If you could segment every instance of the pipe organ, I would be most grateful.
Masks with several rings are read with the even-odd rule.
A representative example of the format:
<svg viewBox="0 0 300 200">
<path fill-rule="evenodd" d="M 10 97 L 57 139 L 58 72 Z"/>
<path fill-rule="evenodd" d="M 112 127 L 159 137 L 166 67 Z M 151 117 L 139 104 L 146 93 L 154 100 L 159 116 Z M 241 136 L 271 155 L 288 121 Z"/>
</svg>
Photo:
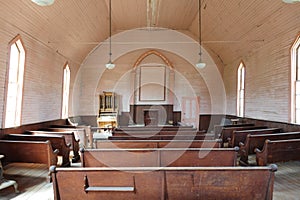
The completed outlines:
<svg viewBox="0 0 300 200">
<path fill-rule="evenodd" d="M 118 117 L 118 98 L 116 93 L 112 92 L 103 92 L 103 94 L 100 94 L 99 97 L 99 104 L 100 102 L 99 109 L 99 114 L 97 119 L 98 125 L 101 128 L 113 128 L 118 126 L 117 115 Z"/>
</svg>

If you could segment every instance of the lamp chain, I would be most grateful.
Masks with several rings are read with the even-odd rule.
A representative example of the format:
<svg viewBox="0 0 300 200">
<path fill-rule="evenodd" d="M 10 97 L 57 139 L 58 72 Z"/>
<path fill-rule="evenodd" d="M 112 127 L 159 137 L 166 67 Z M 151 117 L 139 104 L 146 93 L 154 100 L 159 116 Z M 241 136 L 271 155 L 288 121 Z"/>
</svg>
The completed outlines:
<svg viewBox="0 0 300 200">
<path fill-rule="evenodd" d="M 109 33 L 109 63 L 111 63 L 112 49 L 111 41 L 112 29 L 112 21 L 111 16 L 112 18 L 111 7 L 111 0 L 109 0 L 109 28 L 110 26 Z"/>
<path fill-rule="evenodd" d="M 201 0 L 199 0 L 199 6 L 198 4 L 199 8 L 199 53 L 200 59 L 201 61 L 202 51 L 201 47 L 202 45 L 202 40 L 200 39 L 202 39 L 201 35 L 202 37 L 201 28 L 202 24 L 201 21 L 202 21 L 201 17 L 202 19 L 201 14 Z"/>
</svg>

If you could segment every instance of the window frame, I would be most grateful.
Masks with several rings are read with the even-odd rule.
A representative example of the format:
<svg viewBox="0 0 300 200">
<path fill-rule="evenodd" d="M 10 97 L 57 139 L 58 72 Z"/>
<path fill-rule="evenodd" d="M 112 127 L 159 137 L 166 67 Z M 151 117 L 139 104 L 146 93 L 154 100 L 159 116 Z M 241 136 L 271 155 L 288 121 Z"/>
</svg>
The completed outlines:
<svg viewBox="0 0 300 200">
<path fill-rule="evenodd" d="M 291 91 L 290 104 L 291 102 L 290 110 L 291 108 L 290 115 L 290 122 L 293 123 L 300 124 L 300 117 L 299 115 L 299 120 L 297 120 L 297 107 L 299 111 L 300 109 L 300 102 L 298 103 L 299 105 L 297 105 L 296 97 L 300 95 L 300 92 L 298 95 L 297 92 L 297 85 L 300 85 L 300 33 L 296 38 L 291 47 L 290 52 L 291 56 L 290 60 L 291 64 Z M 300 89 L 299 87 L 298 91 Z"/>
<path fill-rule="evenodd" d="M 63 119 L 67 119 L 69 116 L 69 108 L 70 92 L 71 74 L 71 70 L 69 65 L 70 64 L 66 63 L 63 68 L 62 91 L 62 101 L 61 114 L 61 118 Z M 67 97 L 68 95 L 67 100 L 65 99 L 66 95 L 65 87 L 66 89 L 65 83 L 65 79 L 68 78 L 68 83 L 67 88 L 68 86 Z M 65 76 L 68 75 L 68 77 Z M 64 104 L 67 103 L 66 105 Z M 66 73 L 67 71 L 67 75 Z"/>
<path fill-rule="evenodd" d="M 26 56 L 27 54 L 25 46 L 21 36 L 19 34 L 9 42 L 8 45 L 7 52 L 8 50 L 8 57 L 6 71 L 5 81 L 4 102 L 3 118 L 2 122 L 2 126 L 5 128 L 11 128 L 20 126 L 22 123 L 22 112 L 24 96 L 25 75 L 26 67 Z M 6 119 L 8 115 L 7 110 L 8 112 L 8 106 L 7 108 L 8 101 L 9 87 L 11 63 L 11 57 L 12 53 L 11 50 L 13 45 L 16 45 L 20 52 L 18 56 L 19 60 L 21 55 L 23 52 L 23 60 L 19 61 L 18 62 L 18 70 L 17 74 L 18 78 L 16 79 L 19 79 L 20 65 L 23 66 L 22 72 L 23 72 L 22 76 L 21 87 L 19 87 L 20 83 L 19 81 L 17 84 L 18 90 L 16 98 L 18 102 L 17 101 L 16 105 L 18 104 L 19 109 L 17 109 L 16 107 L 14 117 L 15 115 L 14 123 L 9 125 L 6 123 L 8 123 Z M 18 115 L 15 113 L 19 113 Z"/>
<path fill-rule="evenodd" d="M 236 106 L 237 112 L 237 116 L 240 117 L 244 117 L 245 115 L 245 87 L 246 71 L 246 67 L 243 61 L 241 61 L 237 70 L 237 108 Z M 241 93 L 243 93 L 242 101 L 241 100 Z M 242 111 L 241 109 L 242 107 Z"/>
</svg>

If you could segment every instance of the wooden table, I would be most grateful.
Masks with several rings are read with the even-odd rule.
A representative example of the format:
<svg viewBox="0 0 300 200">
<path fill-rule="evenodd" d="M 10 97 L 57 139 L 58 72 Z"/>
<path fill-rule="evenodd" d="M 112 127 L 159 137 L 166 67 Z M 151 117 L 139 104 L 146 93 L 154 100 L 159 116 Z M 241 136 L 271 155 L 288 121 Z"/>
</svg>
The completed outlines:
<svg viewBox="0 0 300 200">
<path fill-rule="evenodd" d="M 0 155 L 0 190 L 4 189 L 11 186 L 15 186 L 14 187 L 16 193 L 19 193 L 18 188 L 18 183 L 17 185 L 16 181 L 12 180 L 6 180 L 3 176 L 3 169 L 1 161 L 2 158 L 3 160 L 4 156 L 5 155 Z"/>
</svg>

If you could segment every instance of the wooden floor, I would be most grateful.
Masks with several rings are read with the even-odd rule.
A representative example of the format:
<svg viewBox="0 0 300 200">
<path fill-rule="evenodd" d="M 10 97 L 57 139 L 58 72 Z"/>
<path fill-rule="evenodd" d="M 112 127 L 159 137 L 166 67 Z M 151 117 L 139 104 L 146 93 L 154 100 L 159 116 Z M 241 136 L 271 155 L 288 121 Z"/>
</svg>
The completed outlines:
<svg viewBox="0 0 300 200">
<path fill-rule="evenodd" d="M 53 194 L 52 183 L 49 183 L 48 176 L 48 169 L 46 165 L 34 164 L 27 164 L 16 163 L 5 166 L 4 170 L 4 175 L 6 179 L 11 179 L 16 180 L 19 186 L 20 194 L 15 194 L 13 187 L 5 189 L 0 192 L 0 200 L 54 200 Z M 274 200 L 300 200 L 300 161 L 296 161 L 297 162 L 277 163 L 279 169 L 275 174 L 275 181 L 273 197 Z M 77 163 L 71 167 L 77 167 L 81 164 Z"/>
</svg>

